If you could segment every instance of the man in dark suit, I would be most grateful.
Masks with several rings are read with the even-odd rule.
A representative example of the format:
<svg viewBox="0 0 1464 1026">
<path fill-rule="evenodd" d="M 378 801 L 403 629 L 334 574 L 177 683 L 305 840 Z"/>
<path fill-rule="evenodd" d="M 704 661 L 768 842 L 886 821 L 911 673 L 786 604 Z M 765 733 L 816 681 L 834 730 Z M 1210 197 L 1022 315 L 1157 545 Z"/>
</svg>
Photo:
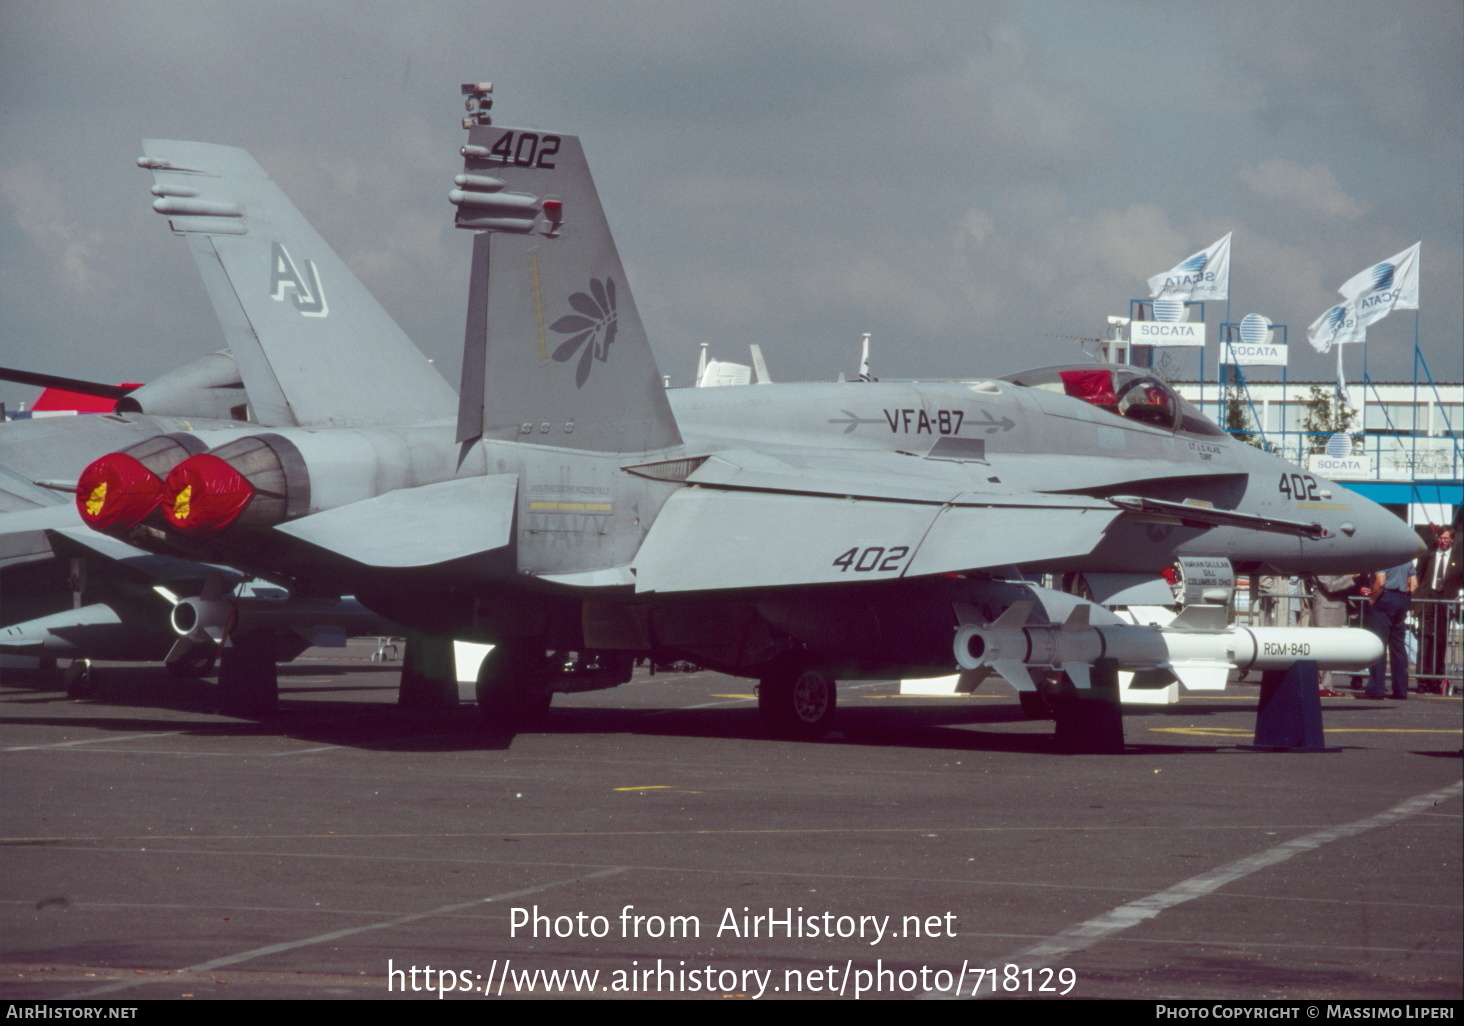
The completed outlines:
<svg viewBox="0 0 1464 1026">
<path fill-rule="evenodd" d="M 1424 600 L 1419 607 L 1421 625 L 1418 676 L 1418 690 L 1442 692 L 1446 673 L 1447 647 L 1451 613 L 1457 617 L 1457 608 L 1447 602 L 1460 596 L 1464 570 L 1460 547 L 1455 543 L 1456 531 L 1452 526 L 1438 530 L 1436 544 L 1420 563 L 1415 599 Z"/>
</svg>

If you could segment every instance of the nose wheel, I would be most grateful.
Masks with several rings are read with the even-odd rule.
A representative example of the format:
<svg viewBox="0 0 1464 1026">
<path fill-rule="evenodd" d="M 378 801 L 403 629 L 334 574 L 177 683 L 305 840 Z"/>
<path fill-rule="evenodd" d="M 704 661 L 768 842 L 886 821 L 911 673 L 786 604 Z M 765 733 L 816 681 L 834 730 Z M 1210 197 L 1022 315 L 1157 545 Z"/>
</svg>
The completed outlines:
<svg viewBox="0 0 1464 1026">
<path fill-rule="evenodd" d="M 817 738 L 826 731 L 835 713 L 837 693 L 835 680 L 826 673 L 797 666 L 776 669 L 760 680 L 758 687 L 758 708 L 767 726 L 775 735 L 798 738 Z"/>
</svg>

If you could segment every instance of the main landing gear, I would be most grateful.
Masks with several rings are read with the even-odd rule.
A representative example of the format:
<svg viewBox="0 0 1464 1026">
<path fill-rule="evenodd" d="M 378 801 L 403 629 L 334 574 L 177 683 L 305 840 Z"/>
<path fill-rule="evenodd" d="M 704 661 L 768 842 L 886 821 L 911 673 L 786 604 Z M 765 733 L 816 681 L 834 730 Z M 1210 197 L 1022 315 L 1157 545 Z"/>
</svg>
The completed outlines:
<svg viewBox="0 0 1464 1026">
<path fill-rule="evenodd" d="M 807 668 L 800 660 L 793 660 L 776 667 L 760 680 L 757 691 L 759 710 L 768 728 L 779 736 L 810 739 L 820 737 L 827 729 L 835 713 L 837 692 L 835 679 L 825 673 Z"/>
</svg>

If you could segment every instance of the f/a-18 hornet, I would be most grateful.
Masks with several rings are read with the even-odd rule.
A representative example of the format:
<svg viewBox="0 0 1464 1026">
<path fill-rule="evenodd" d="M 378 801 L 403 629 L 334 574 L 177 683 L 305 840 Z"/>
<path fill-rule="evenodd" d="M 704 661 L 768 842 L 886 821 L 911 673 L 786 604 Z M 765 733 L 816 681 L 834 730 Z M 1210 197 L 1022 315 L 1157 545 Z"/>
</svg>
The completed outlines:
<svg viewBox="0 0 1464 1026">
<path fill-rule="evenodd" d="M 1355 493 L 1228 437 L 1153 375 L 1124 365 L 1057 367 L 968 384 L 833 383 L 669 390 L 664 387 L 577 137 L 492 125 L 488 85 L 469 85 L 463 167 L 450 194 L 457 226 L 474 232 L 460 395 L 451 390 L 245 151 L 200 143 L 147 141 L 141 164 L 153 173 L 154 206 L 191 245 L 251 398 L 251 424 L 158 437 L 96 461 L 76 491 L 83 518 L 142 547 L 240 568 L 312 593 L 346 593 L 418 633 L 403 681 L 404 701 L 457 700 L 442 657 L 453 637 L 494 643 L 478 677 L 478 701 L 493 720 L 511 726 L 547 706 L 552 693 L 624 682 L 636 655 L 682 659 L 759 681 L 760 708 L 774 725 L 795 733 L 821 731 L 834 709 L 837 680 L 997 672 L 1025 691 L 1057 672 L 1084 688 L 1099 664 L 1202 687 L 1223 686 L 1227 669 L 1277 654 L 1264 641 L 1196 615 L 1165 630 L 1125 627 L 1100 605 L 1027 583 L 1022 573 L 1118 573 L 1153 578 L 1180 556 L 1206 556 L 1285 573 L 1352 571 L 1411 559 L 1418 540 L 1397 518 Z M 1310 657 L 1355 664 L 1355 646 L 1331 655 L 1318 633 Z"/>
</svg>

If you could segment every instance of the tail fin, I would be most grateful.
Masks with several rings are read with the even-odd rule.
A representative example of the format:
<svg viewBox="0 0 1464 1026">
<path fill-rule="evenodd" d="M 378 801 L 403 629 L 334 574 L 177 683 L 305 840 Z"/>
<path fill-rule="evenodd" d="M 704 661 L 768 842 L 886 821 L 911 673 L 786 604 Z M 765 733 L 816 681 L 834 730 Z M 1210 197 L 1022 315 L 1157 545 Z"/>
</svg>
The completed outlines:
<svg viewBox="0 0 1464 1026">
<path fill-rule="evenodd" d="M 139 164 L 153 173 L 154 210 L 168 217 L 173 231 L 187 238 L 250 398 L 253 420 L 268 426 L 370 426 L 451 417 L 455 401 L 452 389 L 246 150 L 194 142 L 146 140 Z"/>
<path fill-rule="evenodd" d="M 450 197 L 458 209 L 456 225 L 481 232 L 475 239 L 458 432 L 460 442 L 480 437 L 602 452 L 647 452 L 679 445 L 681 439 L 578 138 L 476 124 L 463 151 L 466 167 Z"/>
</svg>

